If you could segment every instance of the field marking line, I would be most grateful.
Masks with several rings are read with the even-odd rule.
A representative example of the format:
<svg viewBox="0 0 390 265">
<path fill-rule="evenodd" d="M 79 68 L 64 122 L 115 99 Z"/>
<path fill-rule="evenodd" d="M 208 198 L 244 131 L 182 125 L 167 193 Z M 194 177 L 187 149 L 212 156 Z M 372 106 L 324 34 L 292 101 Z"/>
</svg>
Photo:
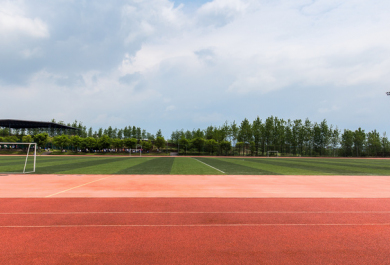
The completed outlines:
<svg viewBox="0 0 390 265">
<path fill-rule="evenodd" d="M 223 174 L 227 174 L 226 173 L 210 165 L 208 165 L 208 164 L 201 161 L 195 158 L 192 159 L 196 159 L 195 160 L 202 163 L 214 169 L 223 173 Z"/>
<path fill-rule="evenodd" d="M 170 225 L 157 225 L 159 224 L 153 225 L 41 225 L 33 226 L 35 225 L 25 226 L 21 225 L 21 226 L 14 225 L 6 226 L 0 226 L 0 228 L 81 228 L 104 227 L 248 227 L 259 226 L 257 227 L 266 226 L 390 226 L 390 223 L 374 223 L 352 224 L 322 224 L 318 223 L 314 224 L 272 224 L 267 224 L 194 224 L 182 225 L 178 224 L 178 225 L 174 224 Z"/>
<path fill-rule="evenodd" d="M 70 188 L 56 193 L 46 196 L 44 197 L 46 198 L 54 196 L 68 191 L 74 189 L 90 184 L 104 179 L 110 178 L 115 176 L 116 175 L 113 175 L 106 177 L 86 183 Z"/>
<path fill-rule="evenodd" d="M 390 214 L 390 211 L 315 211 L 311 212 L 307 211 L 299 211 L 295 212 L 291 211 L 275 211 L 265 212 L 261 211 L 259 212 L 26 212 L 4 213 L 0 213 L 0 215 L 60 215 L 83 214 Z"/>
</svg>

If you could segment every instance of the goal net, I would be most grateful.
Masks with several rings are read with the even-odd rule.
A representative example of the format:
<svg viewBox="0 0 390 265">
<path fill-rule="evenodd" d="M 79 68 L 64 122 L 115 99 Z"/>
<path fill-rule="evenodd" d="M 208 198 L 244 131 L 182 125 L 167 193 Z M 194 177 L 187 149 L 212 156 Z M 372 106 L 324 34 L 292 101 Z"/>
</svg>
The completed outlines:
<svg viewBox="0 0 390 265">
<path fill-rule="evenodd" d="M 278 157 L 279 155 L 278 151 L 267 151 L 267 157 L 273 156 L 274 157 Z"/>
<path fill-rule="evenodd" d="M 36 162 L 36 157 L 37 143 L 27 143 L 5 142 L 0 142 L 0 173 L 31 173 L 35 172 Z"/>
</svg>

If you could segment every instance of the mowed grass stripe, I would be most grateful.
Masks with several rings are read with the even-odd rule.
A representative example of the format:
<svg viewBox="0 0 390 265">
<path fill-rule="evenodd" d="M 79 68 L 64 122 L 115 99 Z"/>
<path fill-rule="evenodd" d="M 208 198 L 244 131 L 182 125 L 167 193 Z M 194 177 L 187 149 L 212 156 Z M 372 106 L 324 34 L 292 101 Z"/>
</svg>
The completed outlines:
<svg viewBox="0 0 390 265">
<path fill-rule="evenodd" d="M 171 170 L 174 160 L 174 158 L 168 157 L 164 157 L 162 158 L 152 158 L 140 164 L 120 170 L 121 171 L 116 172 L 116 174 L 157 174 L 155 175 L 164 174 L 170 174 Z"/>
<path fill-rule="evenodd" d="M 365 169 L 382 170 L 390 172 L 390 161 L 387 162 L 387 164 L 370 164 L 372 165 L 362 162 L 364 161 L 355 160 L 345 161 L 341 162 L 329 160 L 324 160 L 320 162 L 327 165 L 345 166 L 362 168 Z"/>
<path fill-rule="evenodd" d="M 25 166 L 26 157 L 13 157 L 10 159 L 2 159 L 0 165 L 0 172 L 7 173 L 7 172 L 12 173 L 10 172 L 17 173 L 21 173 L 23 172 L 24 164 Z M 32 171 L 33 169 L 33 156 L 31 159 L 30 156 L 27 162 L 26 171 Z"/>
<path fill-rule="evenodd" d="M 138 158 L 123 158 L 120 160 L 115 162 L 105 163 L 97 165 L 90 166 L 79 169 L 74 169 L 60 172 L 63 174 L 116 174 L 120 171 L 134 166 L 145 162 L 154 158 L 142 158 L 136 157 Z"/>
<path fill-rule="evenodd" d="M 222 175 L 223 173 L 208 166 L 204 164 L 203 164 L 195 159 L 186 157 L 177 157 L 179 158 L 175 158 L 172 167 L 170 174 L 182 175 Z"/>
<path fill-rule="evenodd" d="M 88 159 L 77 157 L 70 157 L 65 159 L 57 158 L 48 158 L 44 157 L 46 158 L 37 158 L 37 162 L 36 167 L 38 171 L 42 168 L 48 168 L 47 172 L 54 173 L 55 173 L 56 169 L 69 170 L 74 169 L 73 165 L 75 164 L 77 169 L 78 167 L 79 169 L 78 165 L 89 161 L 101 161 L 100 158 L 95 159 L 93 158 L 86 158 Z M 40 173 L 43 174 L 47 174 L 45 173 Z M 41 171 L 44 172 L 46 171 Z M 38 173 L 40 172 L 35 172 Z"/>
<path fill-rule="evenodd" d="M 294 168 L 299 169 L 309 170 L 317 172 L 316 176 L 317 175 L 329 175 L 327 174 L 336 175 L 367 175 L 357 169 L 353 167 L 339 166 L 330 166 L 322 164 L 318 161 L 313 159 L 311 160 L 295 159 L 271 158 L 269 159 L 257 159 L 255 160 L 257 163 L 275 165 L 276 166 L 282 166 Z"/>
<path fill-rule="evenodd" d="M 36 163 L 37 168 L 53 166 L 60 165 L 70 164 L 77 163 L 81 163 L 85 161 L 90 161 L 94 159 L 94 158 L 74 157 L 49 157 L 44 156 L 46 157 L 37 157 L 37 165 Z"/>
<path fill-rule="evenodd" d="M 262 171 L 265 176 L 265 174 L 270 175 L 314 175 L 318 174 L 318 172 L 309 170 L 293 168 L 286 166 L 277 166 L 266 164 L 261 164 L 256 162 L 256 160 L 252 159 L 227 158 L 222 159 L 220 160 L 228 161 L 232 163 L 238 164 L 251 167 L 256 168 Z"/>
<path fill-rule="evenodd" d="M 338 169 L 333 168 L 324 166 L 325 165 L 320 165 L 311 160 L 312 161 L 305 162 L 301 159 L 268 158 L 269 159 L 255 159 L 254 162 L 276 166 L 280 166 L 292 168 L 302 170 L 309 170 L 317 173 L 312 174 L 314 175 L 356 175 L 360 173 L 358 171 L 348 170 L 344 168 Z"/>
<path fill-rule="evenodd" d="M 218 158 L 209 158 L 199 157 L 201 158 L 196 158 L 196 159 L 201 161 L 220 170 L 224 172 L 228 175 L 264 175 L 268 173 L 269 174 L 270 173 L 259 169 L 243 165 L 233 163 L 229 160 L 226 161 Z"/>
<path fill-rule="evenodd" d="M 3 160 L 2 158 L 0 161 L 0 167 L 4 166 L 19 165 L 17 164 L 23 163 L 23 165 L 26 159 L 26 157 L 16 157 L 12 159 Z M 30 158 L 30 156 L 28 160 L 29 162 Z M 34 159 L 33 156 L 32 159 Z"/>
<path fill-rule="evenodd" d="M 299 163 L 304 166 L 311 165 L 328 170 L 332 170 L 336 172 L 338 174 L 351 175 L 355 174 L 360 175 L 390 175 L 390 171 L 389 169 L 378 166 L 379 167 L 374 166 L 370 167 L 360 167 L 356 165 L 348 163 L 340 164 L 335 163 L 325 159 L 324 160 L 310 159 L 304 159 L 306 160 L 297 161 L 295 162 Z M 327 161 L 331 162 L 329 163 L 325 162 Z"/>
<path fill-rule="evenodd" d="M 81 160 L 76 159 L 68 161 L 70 163 L 58 164 L 54 164 L 47 166 L 37 165 L 36 174 L 54 174 L 70 170 L 74 170 L 78 169 L 77 174 L 82 174 L 83 170 L 83 168 L 94 166 L 102 165 L 103 164 L 110 163 L 118 161 L 123 160 L 123 158 L 101 158 L 95 159 L 97 158 L 93 158 L 91 159 L 79 159 Z"/>
</svg>

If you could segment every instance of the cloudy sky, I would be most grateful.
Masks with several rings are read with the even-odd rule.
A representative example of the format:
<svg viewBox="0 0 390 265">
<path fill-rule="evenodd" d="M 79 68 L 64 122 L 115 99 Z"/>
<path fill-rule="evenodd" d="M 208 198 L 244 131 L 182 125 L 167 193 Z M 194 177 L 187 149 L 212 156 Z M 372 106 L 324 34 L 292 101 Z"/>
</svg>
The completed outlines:
<svg viewBox="0 0 390 265">
<path fill-rule="evenodd" d="M 121 128 L 132 124 L 154 134 L 160 128 L 166 137 L 175 129 L 205 128 L 209 125 L 222 125 L 226 120 L 240 122 L 246 117 L 251 121 L 258 116 L 263 119 L 271 115 L 286 119 L 308 118 L 319 123 L 324 119 L 340 128 L 374 130 L 390 132 L 390 98 L 385 95 L 390 89 L 390 1 L 386 0 L 213 0 L 178 1 L 160 0 L 102 0 L 86 1 L 60 0 L 8 1 L 0 0 L 0 119 L 17 119 L 72 122 L 76 119 L 88 127 L 98 128 L 111 126 Z"/>
</svg>

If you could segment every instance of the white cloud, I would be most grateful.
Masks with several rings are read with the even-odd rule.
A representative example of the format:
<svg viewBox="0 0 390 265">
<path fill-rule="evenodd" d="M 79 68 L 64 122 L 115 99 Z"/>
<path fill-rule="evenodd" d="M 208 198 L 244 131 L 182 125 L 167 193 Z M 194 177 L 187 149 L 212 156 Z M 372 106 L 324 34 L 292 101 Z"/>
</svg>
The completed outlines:
<svg viewBox="0 0 390 265">
<path fill-rule="evenodd" d="M 21 2 L 17 1 L 17 2 L 2 1 L 0 8 L 0 36 L 4 39 L 11 38 L 18 34 L 25 35 L 36 38 L 45 38 L 49 37 L 48 27 L 40 18 L 36 17 L 29 17 L 23 14 L 23 12 L 18 6 Z"/>
</svg>

